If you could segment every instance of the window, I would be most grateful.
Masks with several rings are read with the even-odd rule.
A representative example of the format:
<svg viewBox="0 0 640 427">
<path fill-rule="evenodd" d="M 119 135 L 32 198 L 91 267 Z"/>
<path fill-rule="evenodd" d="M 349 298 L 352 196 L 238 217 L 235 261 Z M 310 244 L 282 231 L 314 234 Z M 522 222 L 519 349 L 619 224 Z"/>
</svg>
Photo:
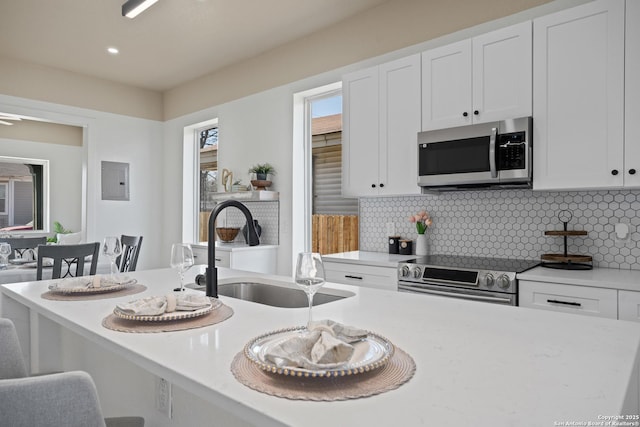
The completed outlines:
<svg viewBox="0 0 640 427">
<path fill-rule="evenodd" d="M 312 215 L 311 240 L 312 251 L 323 254 L 352 251 L 358 249 L 358 200 L 354 198 L 342 198 L 342 95 L 332 91 L 310 101 L 311 118 L 311 188 L 306 191 L 311 191 L 311 211 Z"/>
<path fill-rule="evenodd" d="M 209 215 L 215 204 L 212 196 L 216 193 L 217 189 L 218 167 L 217 161 L 218 147 L 218 127 L 209 125 L 208 127 L 199 130 L 199 190 L 198 241 L 204 242 L 208 240 L 208 221 Z"/>
<path fill-rule="evenodd" d="M 218 127 L 213 127 L 200 131 L 200 142 L 199 146 L 200 152 L 199 160 L 200 170 L 200 211 L 210 211 L 213 207 L 215 203 L 211 201 L 210 195 L 216 193 L 218 172 L 217 161 L 218 139 Z"/>
<path fill-rule="evenodd" d="M 14 231 L 45 230 L 48 219 L 48 195 L 46 191 L 48 184 L 48 160 L 5 157 L 0 157 L 0 231 Z"/>
<path fill-rule="evenodd" d="M 8 184 L 6 183 L 0 183 L 0 214 L 5 215 L 7 214 L 7 202 L 8 188 Z"/>
</svg>

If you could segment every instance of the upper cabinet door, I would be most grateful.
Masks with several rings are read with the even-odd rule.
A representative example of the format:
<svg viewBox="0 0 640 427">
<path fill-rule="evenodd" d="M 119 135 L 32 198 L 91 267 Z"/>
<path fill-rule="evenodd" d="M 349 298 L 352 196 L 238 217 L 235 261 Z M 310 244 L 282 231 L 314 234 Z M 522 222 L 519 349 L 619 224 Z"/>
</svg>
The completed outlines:
<svg viewBox="0 0 640 427">
<path fill-rule="evenodd" d="M 502 120 L 510 118 L 532 116 L 532 24 L 530 20 L 522 23 L 485 34 L 472 39 L 473 65 L 473 123 L 479 123 Z"/>
<path fill-rule="evenodd" d="M 380 181 L 380 194 L 420 194 L 420 188 L 417 184 L 417 134 L 421 129 L 420 62 L 420 54 L 383 64 L 379 66 L 380 90 L 380 152 L 379 159 Z"/>
<path fill-rule="evenodd" d="M 472 124 L 471 98 L 472 94 L 471 77 L 471 40 L 465 40 L 460 42 L 427 51 L 422 54 L 422 130 L 428 130 Z"/>
<path fill-rule="evenodd" d="M 533 67 L 534 95 L 534 189 L 573 189 L 621 187 L 623 182 L 624 43 L 624 0 L 598 0 L 593 2 L 542 17 L 534 21 Z"/>
<path fill-rule="evenodd" d="M 368 69 L 343 76 L 343 173 L 342 192 L 343 196 L 355 196 L 374 195 L 378 194 L 379 176 L 378 166 L 379 148 L 378 106 L 379 102 L 378 88 L 379 84 L 378 67 Z"/>
<path fill-rule="evenodd" d="M 625 182 L 625 187 L 640 188 L 640 1 L 632 0 L 626 3 L 626 24 L 625 93 L 625 164 L 624 168 Z"/>
</svg>

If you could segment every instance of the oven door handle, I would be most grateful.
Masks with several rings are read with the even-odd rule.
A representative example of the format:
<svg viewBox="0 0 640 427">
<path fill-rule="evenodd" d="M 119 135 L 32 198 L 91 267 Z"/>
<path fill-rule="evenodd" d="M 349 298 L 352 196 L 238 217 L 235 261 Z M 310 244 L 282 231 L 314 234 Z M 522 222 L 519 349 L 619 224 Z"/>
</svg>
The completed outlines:
<svg viewBox="0 0 640 427">
<path fill-rule="evenodd" d="M 497 129 L 495 126 L 491 131 L 490 139 L 489 144 L 489 161 L 491 176 L 491 178 L 497 178 L 498 174 L 497 175 L 496 158 L 496 147 Z"/>
<path fill-rule="evenodd" d="M 431 283 L 441 284 L 448 285 L 456 285 L 471 286 L 478 287 L 478 282 L 476 277 L 476 282 L 472 283 L 471 282 L 457 281 L 451 280 L 439 279 L 428 277 L 427 278 L 423 278 L 423 281 L 427 281 Z"/>
<path fill-rule="evenodd" d="M 422 293 L 456 298 L 466 299 L 478 301 L 498 303 L 507 304 L 511 304 L 511 299 L 498 297 L 474 295 L 461 293 L 441 291 L 432 290 L 428 289 L 405 286 L 399 284 L 397 289 L 412 292 Z"/>
</svg>

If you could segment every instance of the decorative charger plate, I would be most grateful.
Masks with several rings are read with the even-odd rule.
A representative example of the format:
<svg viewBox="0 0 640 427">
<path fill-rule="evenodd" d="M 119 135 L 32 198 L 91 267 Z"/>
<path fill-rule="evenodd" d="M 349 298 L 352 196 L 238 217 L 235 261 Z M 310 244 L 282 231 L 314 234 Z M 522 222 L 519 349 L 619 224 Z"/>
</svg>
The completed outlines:
<svg viewBox="0 0 640 427">
<path fill-rule="evenodd" d="M 128 286 L 134 285 L 137 281 L 136 279 L 132 279 L 128 281 L 123 283 L 114 283 L 109 285 L 97 287 L 87 288 L 77 287 L 79 288 L 50 288 L 49 291 L 56 294 L 95 294 L 111 292 L 117 291 L 123 289 Z"/>
<path fill-rule="evenodd" d="M 219 308 L 223 305 L 221 301 L 215 298 L 209 298 L 210 302 L 210 305 L 201 309 L 190 311 L 176 311 L 159 315 L 140 315 L 130 314 L 123 311 L 116 307 L 113 313 L 115 316 L 126 320 L 130 320 L 148 322 L 160 322 L 190 319 L 206 315 Z"/>
<path fill-rule="evenodd" d="M 16 265 L 23 265 L 29 263 L 34 262 L 33 260 L 29 260 L 21 258 L 16 258 L 18 259 L 11 259 L 10 258 L 9 263 Z"/>
<path fill-rule="evenodd" d="M 257 337 L 247 343 L 244 349 L 245 357 L 261 369 L 271 373 L 302 377 L 334 377 L 357 374 L 371 371 L 385 365 L 394 354 L 394 345 L 387 339 L 379 335 L 369 332 L 367 337 L 353 343 L 355 350 L 350 360 L 343 365 L 326 369 L 314 370 L 304 368 L 287 366 L 286 367 L 278 366 L 266 358 L 270 349 L 278 345 L 295 334 L 305 331 L 306 327 L 295 327 L 271 332 Z"/>
</svg>

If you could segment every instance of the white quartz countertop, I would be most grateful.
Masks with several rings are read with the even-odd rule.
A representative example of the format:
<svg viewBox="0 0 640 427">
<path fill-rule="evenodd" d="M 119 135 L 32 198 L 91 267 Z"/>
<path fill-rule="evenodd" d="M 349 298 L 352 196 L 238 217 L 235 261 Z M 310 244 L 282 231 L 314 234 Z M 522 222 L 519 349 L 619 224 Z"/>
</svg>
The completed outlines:
<svg viewBox="0 0 640 427">
<path fill-rule="evenodd" d="M 640 271 L 636 270 L 626 270 L 603 268 L 594 268 L 590 270 L 566 270 L 541 267 L 536 267 L 528 271 L 518 274 L 518 280 L 525 280 L 586 286 L 625 290 L 640 291 Z"/>
<path fill-rule="evenodd" d="M 332 254 L 322 255 L 323 260 L 334 262 L 347 263 L 385 267 L 397 267 L 398 263 L 411 259 L 415 259 L 417 255 L 401 255 L 376 252 L 358 251 L 350 251 L 352 252 L 347 252 Z"/>
<path fill-rule="evenodd" d="M 552 426 L 565 421 L 598 421 L 601 416 L 638 413 L 638 350 L 640 342 L 640 324 L 636 323 L 508 306 L 500 306 L 454 299 L 377 290 L 327 283 L 325 287 L 352 291 L 356 296 L 314 307 L 314 319 L 327 318 L 371 330 L 386 337 L 413 357 L 417 366 L 415 377 L 398 389 L 371 397 L 337 402 L 294 401 L 267 395 L 248 388 L 236 381 L 230 370 L 231 361 L 250 339 L 270 331 L 302 324 L 306 321 L 306 309 L 277 308 L 225 297 L 219 298 L 235 311 L 231 318 L 216 325 L 179 332 L 144 334 L 123 333 L 104 328 L 101 323 L 119 301 L 130 300 L 132 296 L 83 302 L 46 300 L 40 297 L 46 282 L 29 282 L 0 286 L 4 299 L 10 299 L 117 354 L 216 405 L 221 405 L 256 425 L 325 426 L 359 425 L 366 426 L 536 426 Z M 130 273 L 149 288 L 135 298 L 166 293 L 175 286 L 174 273 L 167 269 Z M 222 281 L 252 275 L 219 268 L 219 276 Z M 265 280 L 291 280 L 274 276 L 260 276 Z"/>
</svg>

